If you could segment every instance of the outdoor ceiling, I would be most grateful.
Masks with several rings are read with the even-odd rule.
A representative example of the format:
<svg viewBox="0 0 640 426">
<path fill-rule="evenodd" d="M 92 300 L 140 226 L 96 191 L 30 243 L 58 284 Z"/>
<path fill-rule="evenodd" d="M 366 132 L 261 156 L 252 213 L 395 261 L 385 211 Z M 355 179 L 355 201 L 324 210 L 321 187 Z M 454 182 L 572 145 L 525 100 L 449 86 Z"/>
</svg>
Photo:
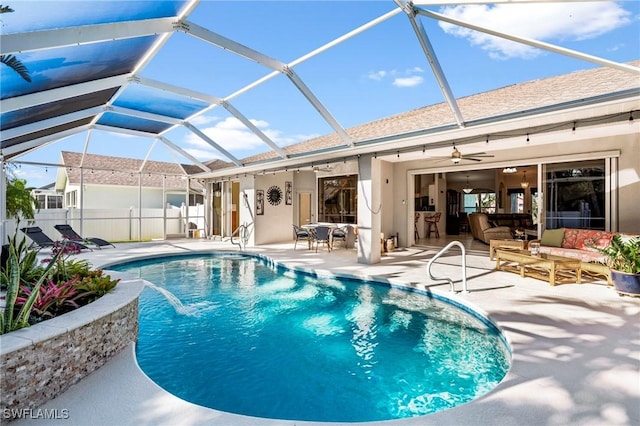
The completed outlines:
<svg viewBox="0 0 640 426">
<path fill-rule="evenodd" d="M 447 2 L 389 0 L 389 12 L 288 63 L 279 60 L 188 20 L 200 1 L 56 2 L 54 7 L 28 7 L 30 2 L 18 2 L 10 5 L 16 12 L 4 14 L 0 47 L 2 56 L 15 55 L 35 77 L 30 83 L 4 65 L 1 69 L 0 95 L 1 153 L 3 160 L 15 159 L 33 150 L 71 135 L 96 129 L 156 139 L 208 173 L 209 168 L 167 135 L 178 126 L 197 136 L 219 152 L 222 158 L 240 171 L 247 166 L 241 158 L 237 158 L 199 128 L 197 118 L 215 107 L 222 107 L 260 138 L 267 150 L 275 154 L 275 161 L 289 159 L 285 150 L 259 129 L 233 102 L 240 95 L 258 88 L 263 83 L 277 76 L 284 76 L 289 85 L 295 89 L 339 140 L 339 148 L 348 149 L 356 146 L 348 133 L 296 70 L 306 60 L 399 14 L 404 14 L 415 38 L 411 43 L 422 48 L 421 54 L 429 65 L 448 108 L 452 127 L 463 128 L 466 123 L 422 23 L 425 18 L 461 23 L 432 11 L 427 7 Z M 233 87 L 223 94 L 190 89 L 146 76 L 145 67 L 175 33 L 183 33 L 208 43 L 211 49 L 222 49 L 260 67 L 261 76 L 244 87 Z M 473 29 L 597 64 L 638 74 L 639 68 L 479 27 Z M 375 141 L 358 141 L 373 153 Z M 182 67 L 195 65 L 176 63 L 174 72 L 180 74 Z M 297 153 L 298 162 L 315 152 Z M 498 0 L 490 3 L 515 3 L 519 0 Z M 262 108 L 278 108 L 274 103 Z M 460 3 L 485 3 L 480 0 Z"/>
</svg>

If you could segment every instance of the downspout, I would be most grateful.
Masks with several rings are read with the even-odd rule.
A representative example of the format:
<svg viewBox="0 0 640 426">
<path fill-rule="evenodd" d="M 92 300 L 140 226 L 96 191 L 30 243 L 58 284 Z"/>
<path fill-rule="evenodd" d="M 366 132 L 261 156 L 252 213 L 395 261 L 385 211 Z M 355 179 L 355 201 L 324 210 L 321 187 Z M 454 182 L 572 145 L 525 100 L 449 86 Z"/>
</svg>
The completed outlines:
<svg viewBox="0 0 640 426">
<path fill-rule="evenodd" d="M 84 209 L 84 170 L 81 166 L 80 171 L 80 193 L 79 191 L 80 197 L 80 235 L 84 235 L 83 227 L 84 223 L 83 213 Z"/>
</svg>

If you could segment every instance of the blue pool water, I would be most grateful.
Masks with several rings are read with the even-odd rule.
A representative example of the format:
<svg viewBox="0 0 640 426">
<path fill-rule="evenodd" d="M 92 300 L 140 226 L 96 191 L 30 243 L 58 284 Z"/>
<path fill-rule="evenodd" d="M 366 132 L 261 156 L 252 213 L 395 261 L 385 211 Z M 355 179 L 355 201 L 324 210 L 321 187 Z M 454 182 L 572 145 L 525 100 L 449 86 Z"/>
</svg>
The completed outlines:
<svg viewBox="0 0 640 426">
<path fill-rule="evenodd" d="M 275 419 L 345 422 L 356 422 L 397 419 L 424 415 L 465 403 L 489 391 L 501 381 L 509 368 L 510 352 L 500 333 L 490 322 L 468 310 L 424 294 L 367 282 L 316 277 L 270 266 L 262 260 L 248 255 L 213 255 L 179 256 L 132 262 L 109 268 L 130 273 L 151 282 L 140 296 L 140 331 L 136 351 L 139 365 L 152 380 L 171 393 L 193 403 L 228 412 Z"/>
</svg>

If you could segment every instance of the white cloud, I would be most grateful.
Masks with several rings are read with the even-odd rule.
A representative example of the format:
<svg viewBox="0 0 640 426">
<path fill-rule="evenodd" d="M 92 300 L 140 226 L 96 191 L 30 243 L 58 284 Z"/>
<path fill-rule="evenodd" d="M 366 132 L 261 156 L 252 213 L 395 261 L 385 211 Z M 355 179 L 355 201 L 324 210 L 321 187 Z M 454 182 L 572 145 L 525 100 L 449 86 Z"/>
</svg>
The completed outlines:
<svg viewBox="0 0 640 426">
<path fill-rule="evenodd" d="M 421 67 L 415 66 L 416 67 L 409 68 L 401 72 L 394 69 L 392 70 L 381 70 L 369 72 L 368 77 L 373 80 L 380 81 L 384 80 L 386 77 L 393 78 L 392 85 L 398 87 L 412 87 L 420 84 L 424 81 L 423 77 L 414 74 L 420 74 L 425 72 Z"/>
<path fill-rule="evenodd" d="M 506 33 L 537 40 L 552 42 L 588 40 L 630 23 L 630 13 L 614 2 L 599 2 L 597 3 L 569 3 L 557 4 L 547 3 L 543 5 L 529 4 L 507 4 L 491 6 L 485 5 L 467 5 L 443 8 L 443 14 L 459 20 Z M 540 55 L 542 51 L 532 47 L 446 23 L 440 22 L 440 27 L 448 34 L 468 39 L 470 43 L 488 51 L 491 57 L 504 59 L 513 57 L 530 58 Z"/>
<path fill-rule="evenodd" d="M 399 77 L 395 79 L 394 80 L 392 84 L 397 87 L 413 87 L 418 85 L 422 83 L 424 79 L 423 78 L 422 76 L 413 76 L 409 77 Z"/>
<path fill-rule="evenodd" d="M 379 81 L 383 79 L 388 73 L 388 72 L 384 70 L 380 70 L 378 71 L 373 71 L 369 72 L 368 77 L 368 78 L 372 80 Z"/>
<path fill-rule="evenodd" d="M 203 124 L 213 124 L 208 127 L 199 127 L 202 132 L 223 148 L 238 158 L 243 158 L 257 152 L 271 149 L 266 143 L 244 125 L 241 121 L 234 117 L 228 117 L 221 120 L 218 116 L 214 119 L 203 117 L 199 122 Z M 184 142 L 190 146 L 183 149 L 198 159 L 206 161 L 216 158 L 227 159 L 208 143 L 194 134 L 188 134 Z M 285 146 L 308 139 L 318 135 L 284 135 L 281 131 L 269 127 L 269 123 L 263 120 L 250 119 L 251 123 L 259 129 L 270 139 L 279 146 Z"/>
</svg>

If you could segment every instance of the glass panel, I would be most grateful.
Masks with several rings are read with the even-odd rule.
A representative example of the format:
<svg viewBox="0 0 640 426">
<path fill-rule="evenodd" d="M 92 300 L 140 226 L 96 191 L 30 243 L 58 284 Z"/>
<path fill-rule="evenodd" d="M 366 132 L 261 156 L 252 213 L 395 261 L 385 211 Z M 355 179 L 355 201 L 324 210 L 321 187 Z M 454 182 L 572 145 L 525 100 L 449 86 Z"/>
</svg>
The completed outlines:
<svg viewBox="0 0 640 426">
<path fill-rule="evenodd" d="M 553 229 L 562 227 L 605 230 L 605 164 L 604 159 L 569 163 L 551 164 L 546 166 L 545 185 L 546 228 Z"/>
<path fill-rule="evenodd" d="M 120 1 L 116 2 L 96 1 L 64 1 L 51 3 L 47 6 L 42 2 L 19 1 L 11 4 L 14 12 L 3 14 L 2 20 L 3 32 L 7 34 L 22 32 L 61 28 L 76 26 L 100 24 L 112 22 L 120 22 L 176 16 L 187 3 L 186 1 L 163 1 L 159 2 L 135 1 Z"/>
<path fill-rule="evenodd" d="M 137 84 L 126 86 L 122 94 L 120 94 L 114 104 L 116 106 L 182 119 L 186 119 L 195 113 L 209 106 L 207 103 L 199 100 L 182 96 L 166 91 L 144 86 Z"/>
<path fill-rule="evenodd" d="M 98 121 L 98 124 L 126 129 L 150 133 L 159 133 L 169 128 L 172 124 L 125 115 L 109 112 L 105 112 Z"/>
<path fill-rule="evenodd" d="M 477 198 L 476 194 L 464 194 L 463 199 L 463 211 L 467 213 L 468 214 L 478 211 L 477 206 Z"/>
<path fill-rule="evenodd" d="M 339 176 L 319 179 L 319 205 L 318 220 L 322 222 L 355 224 L 357 220 L 357 176 Z"/>
<path fill-rule="evenodd" d="M 496 194 L 493 192 L 489 193 L 482 193 L 478 194 L 479 199 L 481 208 L 481 212 L 488 213 L 495 213 L 496 207 Z"/>
<path fill-rule="evenodd" d="M 511 193 L 510 196 L 510 212 L 515 213 L 523 213 L 524 211 L 524 192 L 520 192 L 516 193 Z"/>
<path fill-rule="evenodd" d="M 217 182 L 212 184 L 212 195 L 213 193 L 212 202 L 212 225 L 211 234 L 213 235 L 222 236 L 222 196 L 223 190 L 222 183 Z"/>
<path fill-rule="evenodd" d="M 76 46 L 43 50 L 16 55 L 28 70 L 33 79 L 30 83 L 23 80 L 18 73 L 8 72 L 3 68 L 0 91 L 0 98 L 4 99 L 100 79 L 130 73 L 159 36 L 142 37 Z M 35 78 L 35 76 L 46 76 L 46 78 Z"/>
</svg>

